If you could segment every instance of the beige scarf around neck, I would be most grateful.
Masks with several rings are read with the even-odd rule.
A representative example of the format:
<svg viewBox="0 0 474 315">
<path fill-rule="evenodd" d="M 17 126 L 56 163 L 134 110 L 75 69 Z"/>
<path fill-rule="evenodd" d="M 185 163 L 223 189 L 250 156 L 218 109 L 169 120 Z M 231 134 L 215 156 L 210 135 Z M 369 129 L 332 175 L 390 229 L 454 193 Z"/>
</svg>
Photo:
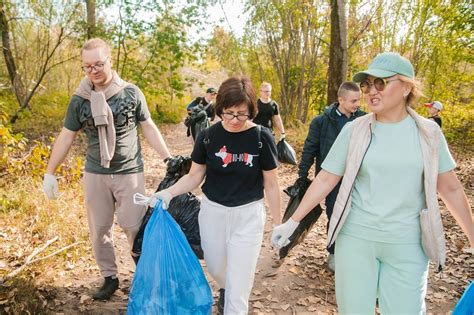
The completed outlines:
<svg viewBox="0 0 474 315">
<path fill-rule="evenodd" d="M 98 129 L 99 140 L 101 161 L 101 166 L 105 168 L 110 168 L 110 162 L 114 156 L 116 139 L 113 114 L 106 100 L 108 100 L 126 87 L 129 83 L 121 79 L 114 70 L 112 80 L 108 86 L 103 91 L 95 91 L 94 86 L 90 79 L 87 76 L 82 79 L 78 89 L 73 93 L 85 99 L 90 100 L 91 110 L 95 125 Z"/>
</svg>

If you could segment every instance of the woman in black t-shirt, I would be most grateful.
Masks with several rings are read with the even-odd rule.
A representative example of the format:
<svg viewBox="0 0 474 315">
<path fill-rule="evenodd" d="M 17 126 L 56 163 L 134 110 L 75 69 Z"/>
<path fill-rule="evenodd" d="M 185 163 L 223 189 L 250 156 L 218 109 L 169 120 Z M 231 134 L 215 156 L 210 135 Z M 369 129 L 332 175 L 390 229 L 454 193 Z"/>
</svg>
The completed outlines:
<svg viewBox="0 0 474 315">
<path fill-rule="evenodd" d="M 199 219 L 201 242 L 208 270 L 221 288 L 218 305 L 218 313 L 235 314 L 248 313 L 248 302 L 253 284 L 255 271 L 263 237 L 266 214 L 263 198 L 265 193 L 272 217 L 274 226 L 280 224 L 281 220 L 280 208 L 281 204 L 280 190 L 277 178 L 277 150 L 271 134 L 266 128 L 259 128 L 250 120 L 256 116 L 256 94 L 251 82 L 247 77 L 231 77 L 222 83 L 217 95 L 216 114 L 223 120 L 198 135 L 192 154 L 192 164 L 190 172 L 168 189 L 155 193 L 153 198 L 162 200 L 165 208 L 173 197 L 193 190 L 204 180 L 202 188 L 204 194 L 201 204 Z"/>
</svg>

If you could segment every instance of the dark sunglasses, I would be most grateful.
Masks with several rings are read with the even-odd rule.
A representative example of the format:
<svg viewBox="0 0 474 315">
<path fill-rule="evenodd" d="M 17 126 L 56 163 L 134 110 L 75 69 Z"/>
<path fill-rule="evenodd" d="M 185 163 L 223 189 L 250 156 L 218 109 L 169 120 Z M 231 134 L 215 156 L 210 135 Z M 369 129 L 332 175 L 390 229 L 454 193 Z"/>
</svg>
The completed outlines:
<svg viewBox="0 0 474 315">
<path fill-rule="evenodd" d="M 360 87 L 361 91 L 365 94 L 368 94 L 373 86 L 374 86 L 377 91 L 383 91 L 388 83 L 394 81 L 399 80 L 401 79 L 396 78 L 391 80 L 387 80 L 382 78 L 374 78 L 373 83 L 368 80 L 364 81 L 360 83 Z"/>
</svg>

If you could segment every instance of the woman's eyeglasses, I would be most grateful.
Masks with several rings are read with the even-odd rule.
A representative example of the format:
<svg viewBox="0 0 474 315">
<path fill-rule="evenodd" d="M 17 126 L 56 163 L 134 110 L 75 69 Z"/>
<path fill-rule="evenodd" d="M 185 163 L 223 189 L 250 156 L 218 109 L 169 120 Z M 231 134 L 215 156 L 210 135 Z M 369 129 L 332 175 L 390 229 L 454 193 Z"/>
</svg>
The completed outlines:
<svg viewBox="0 0 474 315">
<path fill-rule="evenodd" d="M 383 91 L 388 83 L 394 81 L 399 80 L 401 79 L 396 78 L 391 80 L 387 80 L 382 78 L 374 78 L 373 83 L 368 80 L 364 81 L 360 83 L 360 87 L 361 91 L 365 94 L 368 94 L 373 86 L 374 86 L 377 91 Z"/>
<path fill-rule="evenodd" d="M 94 71 L 97 72 L 99 72 L 103 70 L 106 62 L 107 62 L 108 58 L 109 57 L 107 57 L 104 62 L 95 64 L 96 65 L 88 66 L 83 66 L 81 67 L 84 72 L 86 73 L 90 73 Z"/>
<path fill-rule="evenodd" d="M 238 114 L 236 115 L 232 113 L 222 113 L 222 117 L 227 120 L 233 120 L 231 119 L 236 118 L 240 121 L 244 121 L 250 118 L 248 114 Z"/>
</svg>

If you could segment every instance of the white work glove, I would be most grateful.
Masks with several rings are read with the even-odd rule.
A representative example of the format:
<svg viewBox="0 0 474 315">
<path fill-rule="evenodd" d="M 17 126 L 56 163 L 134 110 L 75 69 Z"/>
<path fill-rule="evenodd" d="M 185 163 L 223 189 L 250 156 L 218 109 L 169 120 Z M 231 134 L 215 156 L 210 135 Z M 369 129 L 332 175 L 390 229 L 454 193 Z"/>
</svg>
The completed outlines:
<svg viewBox="0 0 474 315">
<path fill-rule="evenodd" d="M 300 223 L 295 221 L 290 217 L 286 222 L 282 224 L 275 227 L 274 228 L 272 234 L 271 239 L 273 246 L 279 249 L 289 244 L 290 243 L 289 239 L 296 229 Z"/>
<path fill-rule="evenodd" d="M 59 193 L 58 188 L 58 184 L 56 176 L 46 173 L 44 174 L 43 183 L 43 188 L 44 192 L 48 198 L 49 199 L 56 199 Z"/>
<path fill-rule="evenodd" d="M 153 194 L 150 198 L 149 204 L 151 208 L 155 207 L 155 206 L 159 199 L 160 200 L 162 201 L 162 207 L 164 210 L 168 209 L 170 202 L 173 197 L 169 191 L 165 189 L 157 192 Z"/>
<path fill-rule="evenodd" d="M 285 133 L 281 133 L 280 136 L 280 140 L 279 138 L 280 141 L 285 139 L 286 136 Z"/>
</svg>

